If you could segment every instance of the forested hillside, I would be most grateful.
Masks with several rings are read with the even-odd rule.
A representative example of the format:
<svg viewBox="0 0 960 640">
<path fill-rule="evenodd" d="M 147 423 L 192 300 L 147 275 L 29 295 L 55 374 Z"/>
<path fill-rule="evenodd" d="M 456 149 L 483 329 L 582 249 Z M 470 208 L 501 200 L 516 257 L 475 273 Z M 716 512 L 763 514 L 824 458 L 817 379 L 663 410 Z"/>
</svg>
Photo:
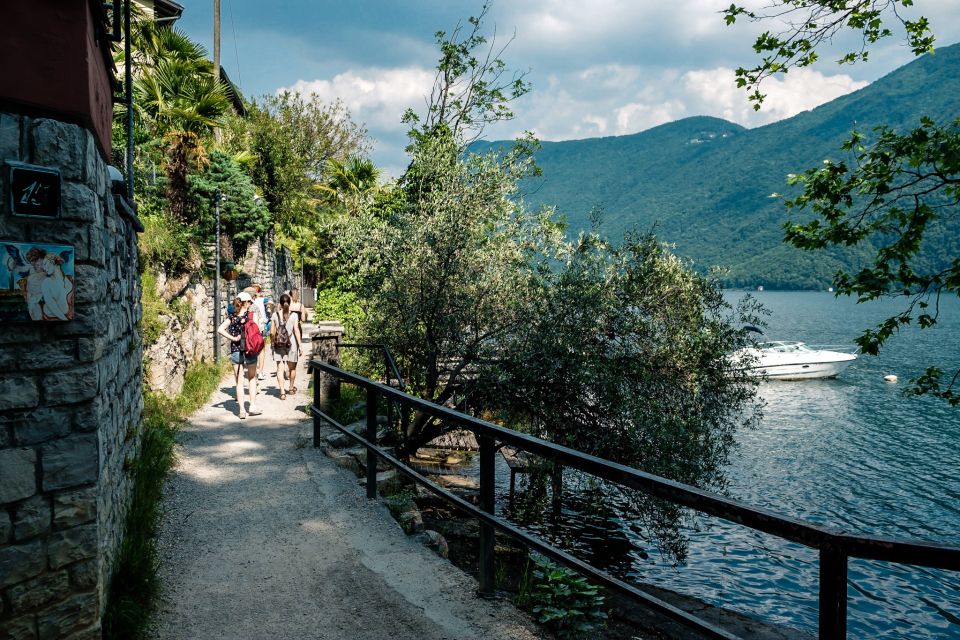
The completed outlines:
<svg viewBox="0 0 960 640">
<path fill-rule="evenodd" d="M 661 240 L 675 245 L 677 254 L 693 259 L 699 270 L 721 265 L 729 269 L 724 281 L 731 286 L 764 286 L 768 288 L 827 288 L 836 269 L 855 267 L 860 259 L 873 253 L 873 246 L 809 253 L 784 244 L 782 224 L 791 216 L 772 192 L 790 195 L 785 176 L 843 156 L 840 147 L 853 129 L 869 134 L 874 126 L 884 123 L 901 130 L 911 129 L 924 114 L 943 124 L 960 117 L 960 44 L 920 58 L 863 89 L 778 123 L 750 130 L 711 116 L 688 118 L 632 135 L 561 142 L 545 142 L 536 157 L 544 175 L 524 182 L 523 195 L 528 205 L 552 204 L 567 217 L 572 235 L 589 226 L 591 209 L 602 209 L 602 231 L 617 239 L 627 230 L 654 231 Z M 960 253 L 960 220 L 930 231 L 921 259 L 926 264 L 940 263 Z M 481 150 L 502 144 L 479 142 L 472 149 Z"/>
</svg>

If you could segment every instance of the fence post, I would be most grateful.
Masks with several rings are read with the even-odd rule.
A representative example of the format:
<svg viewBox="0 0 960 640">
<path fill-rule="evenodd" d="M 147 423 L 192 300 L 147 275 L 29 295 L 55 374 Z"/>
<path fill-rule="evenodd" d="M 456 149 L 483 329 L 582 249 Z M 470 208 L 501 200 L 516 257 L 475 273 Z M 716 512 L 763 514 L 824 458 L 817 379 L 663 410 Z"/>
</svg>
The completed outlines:
<svg viewBox="0 0 960 640">
<path fill-rule="evenodd" d="M 478 438 L 480 450 L 480 508 L 491 514 L 495 514 L 495 441 L 490 435 L 480 434 Z M 479 543 L 479 595 L 483 597 L 489 597 L 494 595 L 496 590 L 495 579 L 495 531 L 493 526 L 481 521 L 479 529 L 480 536 Z"/>
<path fill-rule="evenodd" d="M 317 328 L 311 336 L 312 357 L 333 366 L 340 367 L 339 342 L 344 333 L 344 329 L 340 323 L 335 321 L 317 321 Z M 329 412 L 333 402 L 340 397 L 340 380 L 331 374 L 321 373 L 320 377 L 315 379 L 315 389 L 319 387 L 320 391 L 316 404 L 323 412 Z"/>
<path fill-rule="evenodd" d="M 820 581 L 819 604 L 819 640 L 842 640 L 846 639 L 847 577 L 848 559 L 846 553 L 834 543 L 826 542 L 820 548 Z"/>
<path fill-rule="evenodd" d="M 366 411 L 366 432 L 365 437 L 371 443 L 375 444 L 377 439 L 377 407 L 379 395 L 373 388 L 367 388 Z M 377 475 L 377 455 L 371 447 L 368 446 L 366 458 L 366 494 L 368 499 L 375 499 L 377 495 L 376 477 Z"/>
<path fill-rule="evenodd" d="M 316 368 L 312 369 L 313 381 L 313 406 L 319 410 L 321 403 L 320 370 Z M 313 447 L 316 448 L 320 447 L 321 433 L 321 419 L 318 414 L 313 414 Z"/>
</svg>

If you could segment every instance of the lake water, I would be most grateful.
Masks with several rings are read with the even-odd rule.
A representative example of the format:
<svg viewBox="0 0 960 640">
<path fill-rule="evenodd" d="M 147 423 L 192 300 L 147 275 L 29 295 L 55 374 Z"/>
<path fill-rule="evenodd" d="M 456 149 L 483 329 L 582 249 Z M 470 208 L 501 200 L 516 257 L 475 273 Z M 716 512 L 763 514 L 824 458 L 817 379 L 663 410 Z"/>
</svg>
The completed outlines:
<svg viewBox="0 0 960 640">
<path fill-rule="evenodd" d="M 854 533 L 960 544 L 960 410 L 939 399 L 901 395 L 907 381 L 934 364 L 951 373 L 960 365 L 960 300 L 945 300 L 939 325 L 930 330 L 907 329 L 885 347 L 880 357 L 863 356 L 836 379 L 762 382 L 759 393 L 766 404 L 764 420 L 757 429 L 741 432 L 727 471 L 730 495 L 750 504 Z M 716 519 L 702 518 L 688 531 L 689 551 L 685 564 L 676 567 L 615 516 L 586 516 L 569 494 L 563 512 L 572 517 L 531 528 L 590 562 L 620 576 L 670 589 L 731 610 L 817 635 L 819 558 L 816 551 Z M 960 639 L 960 573 L 850 559 L 848 581 L 848 639 Z M 764 339 L 800 340 L 812 345 L 854 345 L 853 340 L 864 330 L 901 309 L 899 302 L 881 301 L 862 305 L 826 292 L 761 292 L 752 294 L 772 313 Z M 498 471 L 501 510 L 507 504 L 506 467 Z M 900 377 L 896 385 L 883 380 L 887 373 Z M 731 301 L 745 294 L 728 291 Z"/>
<path fill-rule="evenodd" d="M 960 407 L 951 409 L 945 402 L 927 397 L 906 397 L 901 394 L 907 380 L 934 364 L 951 373 L 960 365 L 960 303 L 956 298 L 943 302 L 940 324 L 931 330 L 908 329 L 888 344 L 879 357 L 863 356 L 836 379 L 763 383 L 759 393 L 767 404 L 761 427 L 738 434 L 739 447 L 728 469 L 730 496 L 785 514 L 863 534 L 960 543 Z M 653 556 L 635 560 L 631 573 L 637 578 L 771 621 L 816 633 L 818 609 L 818 563 L 816 551 L 712 519 L 691 533 L 688 563 L 675 568 Z M 960 574 L 852 559 L 850 563 L 848 585 L 848 638 L 960 638 Z M 858 333 L 901 308 L 890 300 L 861 305 L 826 292 L 761 292 L 754 294 L 772 313 L 765 338 L 803 341 L 812 344 L 851 345 Z M 901 382 L 893 385 L 882 380 L 885 374 L 896 374 Z"/>
</svg>

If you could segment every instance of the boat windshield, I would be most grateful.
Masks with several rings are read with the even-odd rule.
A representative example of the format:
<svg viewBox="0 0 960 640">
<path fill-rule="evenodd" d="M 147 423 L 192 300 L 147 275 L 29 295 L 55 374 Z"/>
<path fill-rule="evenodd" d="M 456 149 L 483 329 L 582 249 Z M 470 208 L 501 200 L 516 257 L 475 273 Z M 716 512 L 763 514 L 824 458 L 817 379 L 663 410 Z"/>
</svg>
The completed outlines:
<svg viewBox="0 0 960 640">
<path fill-rule="evenodd" d="M 784 341 L 774 341 L 772 342 L 765 342 L 758 345 L 761 350 L 769 352 L 781 353 L 813 351 L 802 342 Z"/>
</svg>

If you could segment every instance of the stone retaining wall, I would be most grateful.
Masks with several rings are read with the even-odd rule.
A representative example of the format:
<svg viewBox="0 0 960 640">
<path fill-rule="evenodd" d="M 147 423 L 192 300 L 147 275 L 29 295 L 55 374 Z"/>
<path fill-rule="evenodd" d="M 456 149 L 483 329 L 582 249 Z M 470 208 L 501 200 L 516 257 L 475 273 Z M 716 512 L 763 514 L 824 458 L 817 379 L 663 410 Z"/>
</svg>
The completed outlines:
<svg viewBox="0 0 960 640">
<path fill-rule="evenodd" d="M 0 241 L 71 244 L 75 251 L 75 315 L 73 321 L 6 323 L 0 333 L 0 638 L 100 638 L 100 624 L 110 573 L 119 542 L 131 483 L 128 465 L 137 452 L 142 402 L 141 344 L 137 327 L 141 314 L 135 217 L 115 205 L 105 165 L 92 134 L 80 126 L 0 112 L 0 159 L 58 168 L 62 177 L 61 219 L 45 220 L 11 216 L 8 173 L 4 167 L 0 206 Z"/>
</svg>

